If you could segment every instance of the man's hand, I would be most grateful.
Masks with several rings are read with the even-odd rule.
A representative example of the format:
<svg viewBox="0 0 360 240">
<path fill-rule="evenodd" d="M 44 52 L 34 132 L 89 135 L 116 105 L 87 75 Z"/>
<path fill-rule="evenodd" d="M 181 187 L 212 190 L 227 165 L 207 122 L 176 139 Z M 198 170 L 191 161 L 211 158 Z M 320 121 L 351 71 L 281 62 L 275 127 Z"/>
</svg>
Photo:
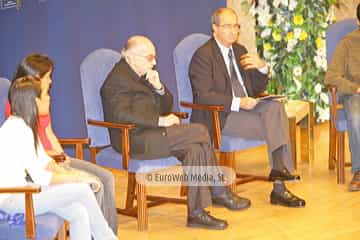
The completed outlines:
<svg viewBox="0 0 360 240">
<path fill-rule="evenodd" d="M 160 116 L 159 119 L 158 125 L 161 127 L 168 127 L 176 124 L 180 124 L 180 120 L 177 116 L 173 114 L 170 114 L 166 116 Z"/>
<path fill-rule="evenodd" d="M 258 69 L 262 68 L 266 66 L 265 62 L 259 56 L 255 54 L 251 54 L 247 53 L 249 54 L 245 54 L 240 57 L 240 63 L 244 68 L 245 70 L 257 68 Z"/>
<path fill-rule="evenodd" d="M 247 97 L 243 97 L 245 98 L 241 98 L 240 103 L 240 107 L 241 109 L 250 110 L 254 108 L 257 104 L 257 100 L 255 98 Z"/>
<path fill-rule="evenodd" d="M 150 70 L 146 72 L 146 78 L 155 89 L 160 90 L 162 88 L 162 84 L 160 80 L 158 72 L 155 70 Z"/>
</svg>

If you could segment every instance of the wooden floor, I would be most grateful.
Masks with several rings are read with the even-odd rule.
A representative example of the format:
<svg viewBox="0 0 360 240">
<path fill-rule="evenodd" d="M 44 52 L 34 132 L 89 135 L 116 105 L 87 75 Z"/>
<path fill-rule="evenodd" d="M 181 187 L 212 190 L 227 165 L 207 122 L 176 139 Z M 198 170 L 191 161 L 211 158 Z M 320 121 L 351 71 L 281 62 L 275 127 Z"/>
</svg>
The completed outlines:
<svg viewBox="0 0 360 240">
<path fill-rule="evenodd" d="M 350 169 L 346 169 L 346 185 L 337 185 L 335 172 L 327 170 L 328 142 L 328 128 L 327 123 L 315 126 L 315 159 L 312 164 L 298 163 L 298 172 L 303 177 L 300 182 L 287 184 L 290 190 L 306 199 L 307 203 L 306 208 L 292 209 L 278 206 L 274 206 L 269 203 L 269 195 L 273 184 L 264 182 L 254 182 L 238 186 L 237 191 L 239 195 L 251 199 L 252 205 L 250 209 L 238 212 L 232 212 L 222 208 L 211 208 L 207 209 L 215 216 L 229 221 L 229 228 L 223 231 L 215 231 L 186 228 L 186 207 L 181 205 L 168 204 L 150 209 L 149 222 L 149 230 L 145 232 L 138 232 L 135 218 L 119 215 L 120 223 L 118 233 L 119 239 L 146 240 L 158 240 L 167 239 L 176 240 L 219 239 L 223 240 L 228 239 L 238 240 L 243 239 L 272 239 L 276 240 L 287 239 L 322 239 L 333 240 L 354 239 L 360 237 L 360 192 L 347 192 L 347 185 L 351 178 Z M 266 175 L 269 171 L 266 148 L 261 147 L 237 154 L 238 169 Z M 123 206 L 125 197 L 126 179 L 124 174 L 117 172 L 117 205 Z M 150 189 L 150 193 L 158 193 L 166 195 L 177 196 L 179 188 L 175 187 L 157 188 Z"/>
</svg>

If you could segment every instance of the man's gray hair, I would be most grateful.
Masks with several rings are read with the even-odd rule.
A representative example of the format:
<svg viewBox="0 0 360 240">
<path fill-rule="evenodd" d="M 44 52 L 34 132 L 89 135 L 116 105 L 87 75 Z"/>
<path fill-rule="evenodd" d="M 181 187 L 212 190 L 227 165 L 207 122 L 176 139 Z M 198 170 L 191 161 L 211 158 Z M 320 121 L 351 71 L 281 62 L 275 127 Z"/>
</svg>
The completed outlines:
<svg viewBox="0 0 360 240">
<path fill-rule="evenodd" d="M 230 12 L 234 14 L 236 16 L 237 16 L 236 12 L 231 8 L 218 8 L 218 9 L 214 11 L 211 17 L 211 23 L 217 25 L 221 24 L 220 23 L 220 18 L 222 14 L 226 12 Z"/>
</svg>

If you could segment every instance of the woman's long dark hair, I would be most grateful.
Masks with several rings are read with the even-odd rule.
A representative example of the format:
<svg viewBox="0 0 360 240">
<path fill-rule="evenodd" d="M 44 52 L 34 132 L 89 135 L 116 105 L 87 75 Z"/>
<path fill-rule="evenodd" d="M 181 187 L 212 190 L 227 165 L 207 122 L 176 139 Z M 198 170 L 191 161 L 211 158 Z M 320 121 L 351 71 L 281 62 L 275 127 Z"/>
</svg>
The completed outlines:
<svg viewBox="0 0 360 240">
<path fill-rule="evenodd" d="M 23 119 L 25 122 L 31 129 L 33 133 L 34 141 L 34 146 L 37 151 L 39 142 L 38 133 L 38 110 L 36 102 L 36 98 L 40 98 L 41 91 L 39 78 L 28 76 L 26 77 L 18 78 L 13 81 L 10 87 L 9 92 L 9 99 L 11 103 L 11 115 L 14 115 Z"/>
<path fill-rule="evenodd" d="M 52 60 L 46 55 L 37 53 L 33 53 L 25 57 L 19 65 L 14 76 L 13 80 L 19 78 L 27 76 L 32 76 L 36 77 L 40 79 L 41 78 L 48 72 L 53 70 L 54 66 L 54 64 Z"/>
</svg>

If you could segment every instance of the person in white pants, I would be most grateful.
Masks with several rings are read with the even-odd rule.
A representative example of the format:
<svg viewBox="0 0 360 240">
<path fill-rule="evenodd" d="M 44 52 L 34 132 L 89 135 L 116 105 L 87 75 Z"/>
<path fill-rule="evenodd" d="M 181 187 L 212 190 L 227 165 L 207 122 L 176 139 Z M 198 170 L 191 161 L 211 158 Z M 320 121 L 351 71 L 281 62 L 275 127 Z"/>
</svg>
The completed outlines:
<svg viewBox="0 0 360 240">
<path fill-rule="evenodd" d="M 3 124 L 0 128 L 0 145 L 1 151 L 0 166 L 0 187 L 9 187 L 27 185 L 27 175 L 31 178 L 34 183 L 42 186 L 42 192 L 38 194 L 33 194 L 35 214 L 54 213 L 68 221 L 70 224 L 70 235 L 72 240 L 113 240 L 118 239 L 107 223 L 92 191 L 97 191 L 100 186 L 91 188 L 89 184 L 98 182 L 94 178 L 87 174 L 83 175 L 57 165 L 45 152 L 37 133 L 37 122 L 38 110 L 46 100 L 42 99 L 39 79 L 32 77 L 17 78 L 9 90 L 9 100 L 12 107 L 11 115 Z M 8 213 L 25 212 L 24 196 L 17 194 L 0 194 L 0 208 Z"/>
</svg>

